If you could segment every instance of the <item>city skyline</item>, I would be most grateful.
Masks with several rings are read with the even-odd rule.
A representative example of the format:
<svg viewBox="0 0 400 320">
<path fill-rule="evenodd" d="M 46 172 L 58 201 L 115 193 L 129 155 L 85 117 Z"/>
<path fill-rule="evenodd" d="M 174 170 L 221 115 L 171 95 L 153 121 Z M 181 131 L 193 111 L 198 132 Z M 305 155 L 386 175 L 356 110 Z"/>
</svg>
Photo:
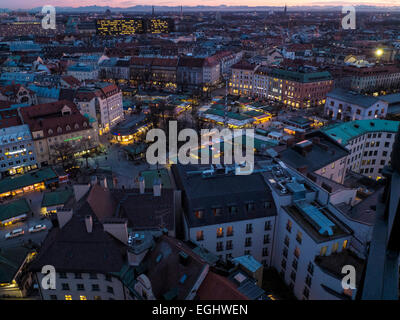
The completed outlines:
<svg viewBox="0 0 400 320">
<path fill-rule="evenodd" d="M 167 0 L 155 1 L 148 3 L 144 3 L 143 1 L 115 0 L 110 4 L 110 1 L 104 0 L 85 0 L 81 1 L 73 0 L 54 0 L 49 3 L 38 0 L 29 1 L 29 3 L 23 0 L 17 0 L 13 1 L 7 1 L 0 7 L 13 10 L 20 9 L 30 9 L 40 7 L 46 5 L 51 5 L 61 7 L 70 7 L 75 8 L 89 6 L 96 6 L 100 7 L 104 6 L 108 6 L 112 8 L 127 8 L 137 6 L 148 6 L 150 5 L 166 7 L 165 6 L 171 7 L 184 6 L 194 7 L 209 6 L 223 6 L 232 7 L 236 6 L 261 7 L 271 6 L 272 7 L 282 7 L 286 4 L 288 7 L 327 6 L 354 5 L 359 5 L 385 7 L 396 7 L 396 4 L 385 0 L 381 1 L 367 0 L 341 1 L 321 0 L 317 1 L 309 0 L 304 0 L 300 1 L 294 0 L 288 0 L 284 3 L 278 0 L 272 0 L 267 3 L 257 0 L 251 0 L 244 3 L 242 0 L 231 0 L 227 1 L 223 0 L 219 1 L 204 0 L 199 3 L 191 0 L 171 1 Z"/>
</svg>

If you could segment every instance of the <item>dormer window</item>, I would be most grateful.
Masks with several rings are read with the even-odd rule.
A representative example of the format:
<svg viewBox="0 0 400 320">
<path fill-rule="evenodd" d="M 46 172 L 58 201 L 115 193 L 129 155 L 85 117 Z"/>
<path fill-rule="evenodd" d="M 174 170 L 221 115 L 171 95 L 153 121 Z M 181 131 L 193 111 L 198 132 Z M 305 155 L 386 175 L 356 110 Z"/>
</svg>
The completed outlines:
<svg viewBox="0 0 400 320">
<path fill-rule="evenodd" d="M 83 127 L 87 128 L 85 127 L 87 127 L 87 123 L 85 121 L 83 124 Z"/>
<path fill-rule="evenodd" d="M 76 123 L 74 127 L 75 129 L 79 129 L 79 125 Z"/>
<path fill-rule="evenodd" d="M 67 132 L 68 131 L 72 130 L 71 129 L 71 128 L 68 124 L 66 127 Z"/>
<path fill-rule="evenodd" d="M 62 128 L 60 127 L 58 127 L 57 130 L 58 133 L 62 133 Z"/>
<path fill-rule="evenodd" d="M 52 135 L 53 134 L 53 130 L 51 129 L 49 129 L 48 132 L 49 135 Z"/>
</svg>

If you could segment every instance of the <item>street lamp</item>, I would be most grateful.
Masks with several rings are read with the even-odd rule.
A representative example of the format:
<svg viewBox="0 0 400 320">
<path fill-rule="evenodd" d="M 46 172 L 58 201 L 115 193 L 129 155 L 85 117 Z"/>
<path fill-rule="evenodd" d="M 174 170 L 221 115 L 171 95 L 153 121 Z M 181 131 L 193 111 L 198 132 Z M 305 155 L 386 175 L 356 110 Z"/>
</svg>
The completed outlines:
<svg viewBox="0 0 400 320">
<path fill-rule="evenodd" d="M 383 49 L 379 49 L 381 48 L 377 49 L 375 52 L 375 54 L 379 59 L 383 54 L 384 53 Z"/>
</svg>

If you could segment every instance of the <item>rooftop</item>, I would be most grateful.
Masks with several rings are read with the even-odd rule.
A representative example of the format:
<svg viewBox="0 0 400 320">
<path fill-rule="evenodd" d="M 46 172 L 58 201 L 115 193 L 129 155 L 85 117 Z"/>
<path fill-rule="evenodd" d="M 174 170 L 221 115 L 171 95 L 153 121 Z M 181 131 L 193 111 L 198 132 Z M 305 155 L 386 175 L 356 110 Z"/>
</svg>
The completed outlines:
<svg viewBox="0 0 400 320">
<path fill-rule="evenodd" d="M 31 212 L 31 208 L 29 207 L 28 203 L 25 198 L 24 198 L 10 202 L 6 204 L 0 205 L 0 221 L 3 221 Z"/>
<path fill-rule="evenodd" d="M 67 190 L 48 192 L 44 193 L 44 194 L 41 206 L 44 207 L 49 207 L 57 205 L 65 204 L 73 195 L 73 193 L 71 189 Z"/>
<path fill-rule="evenodd" d="M 320 132 L 316 131 L 306 135 L 307 147 L 304 141 L 286 149 L 280 152 L 280 156 L 283 161 L 295 169 L 302 168 L 306 168 L 308 172 L 313 172 L 322 168 L 348 155 L 349 151 L 344 147 L 334 140 Z"/>
<path fill-rule="evenodd" d="M 349 91 L 340 88 L 336 88 L 327 94 L 327 97 L 330 97 L 350 104 L 354 104 L 359 106 L 361 107 L 368 108 L 381 100 L 383 104 L 383 101 L 382 99 L 364 95 Z"/>
<path fill-rule="evenodd" d="M 372 120 L 356 120 L 354 121 L 335 124 L 321 129 L 321 131 L 325 133 L 343 145 L 347 145 L 349 141 L 359 136 L 372 132 L 390 132 L 397 133 L 400 123 L 399 121 L 395 121 L 378 119 L 374 119 Z"/>
<path fill-rule="evenodd" d="M 342 269 L 344 265 L 351 265 L 355 267 L 356 271 L 356 284 L 359 284 L 363 274 L 363 270 L 365 265 L 365 261 L 361 259 L 349 250 L 342 250 L 342 251 L 325 256 L 317 256 L 315 260 L 316 264 L 324 271 L 328 273 L 341 280 L 343 277 Z"/>
<path fill-rule="evenodd" d="M 327 206 L 323 206 L 316 201 L 310 202 L 301 201 L 291 205 L 283 207 L 289 215 L 318 243 L 328 241 L 350 235 L 349 232 L 338 220 L 334 218 L 334 215 Z"/>
<path fill-rule="evenodd" d="M 48 180 L 50 180 L 58 178 L 57 174 L 51 168 L 47 167 L 49 168 L 45 168 L 32 172 L 26 173 L 22 175 L 4 178 L 5 179 L 0 180 L 0 194 L 10 191 L 16 190 L 26 186 L 28 186 Z"/>
<path fill-rule="evenodd" d="M 0 284 L 5 283 L 11 283 L 15 278 L 16 274 L 27 257 L 31 249 L 26 248 L 21 246 L 17 246 L 19 247 L 3 248 L 0 252 Z"/>
<path fill-rule="evenodd" d="M 271 192 L 264 180 L 263 176 L 259 173 L 255 173 L 248 175 L 236 175 L 233 173 L 225 173 L 224 169 L 219 174 L 216 170 L 215 175 L 207 177 L 204 172 L 208 167 L 191 165 L 173 165 L 172 170 L 178 189 L 182 190 L 185 206 L 185 214 L 190 227 L 218 224 L 234 221 L 246 220 L 276 215 L 276 209 Z M 248 203 L 254 204 L 254 208 L 249 211 L 246 207 Z M 202 211 L 200 218 L 196 217 L 196 211 Z M 265 204 L 269 204 L 269 208 L 265 208 Z"/>
</svg>

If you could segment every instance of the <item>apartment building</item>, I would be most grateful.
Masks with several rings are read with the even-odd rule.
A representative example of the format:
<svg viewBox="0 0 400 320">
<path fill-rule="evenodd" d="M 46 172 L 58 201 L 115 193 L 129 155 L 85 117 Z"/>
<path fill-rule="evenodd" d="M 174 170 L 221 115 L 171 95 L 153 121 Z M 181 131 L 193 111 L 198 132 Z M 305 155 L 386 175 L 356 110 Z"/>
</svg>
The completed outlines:
<svg viewBox="0 0 400 320">
<path fill-rule="evenodd" d="M 255 66 L 244 63 L 238 63 L 232 67 L 232 76 L 230 86 L 231 90 L 231 94 L 253 96 L 268 100 L 281 102 L 286 105 L 295 108 L 303 108 L 322 105 L 325 104 L 326 95 L 332 89 L 333 85 L 332 77 L 329 72 L 319 72 L 286 70 L 261 66 Z"/>
<path fill-rule="evenodd" d="M 79 88 L 75 94 L 74 101 L 78 107 L 82 115 L 86 115 L 95 120 L 98 126 L 100 135 L 107 132 L 124 119 L 123 113 L 122 92 L 116 85 L 108 83 L 96 83 L 96 84 Z"/>
<path fill-rule="evenodd" d="M 130 59 L 121 59 L 112 57 L 114 58 L 105 59 L 99 63 L 99 74 L 100 78 L 107 79 L 114 79 L 118 81 L 124 81 L 122 80 L 128 81 L 130 78 Z"/>
<path fill-rule="evenodd" d="M 220 69 L 221 77 L 225 78 L 227 77 L 229 78 L 231 74 L 231 66 L 239 62 L 243 57 L 243 51 L 236 52 L 226 51 L 222 51 L 224 52 L 219 52 L 214 55 L 219 61 L 220 63 Z"/>
<path fill-rule="evenodd" d="M 281 151 L 279 155 L 282 161 L 302 173 L 315 173 L 322 176 L 339 183 L 343 183 L 346 174 L 347 162 L 349 151 L 343 146 L 335 140 L 321 132 L 317 131 L 305 135 L 305 139 Z"/>
<path fill-rule="evenodd" d="M 185 56 L 179 58 L 177 69 L 177 83 L 178 87 L 183 89 L 187 88 L 192 89 L 201 89 L 203 85 L 204 81 L 203 66 L 204 62 L 204 58 L 197 58 Z"/>
<path fill-rule="evenodd" d="M 253 83 L 254 73 L 257 69 L 257 66 L 244 61 L 241 61 L 231 66 L 232 73 L 229 85 L 229 90 L 230 94 L 237 95 L 244 95 L 251 96 L 253 91 Z"/>
<path fill-rule="evenodd" d="M 203 65 L 203 81 L 205 86 L 212 86 L 218 83 L 220 79 L 221 73 L 220 68 L 221 68 L 219 60 L 214 56 L 209 57 L 205 58 Z"/>
<path fill-rule="evenodd" d="M 350 77 L 350 85 L 349 89 L 358 92 L 372 92 L 394 88 L 400 84 L 400 70 L 397 66 L 393 65 L 378 65 L 374 66 L 364 67 L 348 66 L 344 67 L 343 72 L 347 77 Z"/>
<path fill-rule="evenodd" d="M 381 118 L 385 118 L 388 108 L 388 103 L 378 97 L 367 96 L 359 94 L 355 92 L 349 91 L 340 88 L 336 88 L 328 93 L 324 109 L 324 113 L 333 120 L 349 121 Z"/>
<path fill-rule="evenodd" d="M 53 265 L 56 271 L 56 289 L 45 289 L 39 284 L 39 289 L 42 300 L 120 300 L 133 299 L 128 289 L 117 274 L 121 271 L 125 263 L 122 252 L 125 245 L 105 231 L 86 202 L 75 214 L 72 210 L 60 210 L 57 214 L 60 224 L 60 228 L 53 228 L 50 236 L 46 238 L 44 246 L 39 255 L 32 263 L 31 269 L 34 273 L 38 284 L 42 283 L 43 275 L 40 271 L 44 265 Z"/>
<path fill-rule="evenodd" d="M 23 123 L 28 125 L 31 131 L 38 164 L 45 165 L 57 162 L 59 157 L 57 147 L 63 143 L 67 143 L 74 147 L 77 153 L 81 152 L 85 152 L 89 149 L 97 146 L 98 142 L 98 134 L 92 126 L 87 118 L 81 114 L 74 103 L 66 100 L 51 103 L 38 105 L 22 108 L 20 111 Z M 80 143 L 83 139 L 89 142 L 84 144 Z"/>
<path fill-rule="evenodd" d="M 178 188 L 182 193 L 184 239 L 193 241 L 198 245 L 205 248 L 223 260 L 238 257 L 244 255 L 251 255 L 257 260 L 268 267 L 271 261 L 272 243 L 276 214 L 276 208 L 270 191 L 260 174 L 242 175 L 236 175 L 225 168 L 207 170 L 203 167 L 187 165 L 172 165 L 172 171 Z"/>
<path fill-rule="evenodd" d="M 19 104 L 25 104 L 30 105 L 39 103 L 35 92 L 24 86 L 20 84 L 14 84 L 14 83 L 3 87 L 0 87 L 0 100 L 14 102 L 12 103 Z"/>
<path fill-rule="evenodd" d="M 328 71 L 317 72 L 305 70 L 285 70 L 273 68 L 269 70 L 268 76 L 274 81 L 278 79 L 280 84 L 282 84 L 280 101 L 286 105 L 295 108 L 303 108 L 320 106 L 325 104 L 327 94 L 333 87 L 333 80 L 331 75 Z M 270 89 L 274 89 L 273 85 Z"/>
<path fill-rule="evenodd" d="M 337 300 L 355 299 L 356 290 L 344 290 L 341 285 L 342 276 L 340 271 L 345 264 L 352 264 L 361 275 L 364 266 L 363 261 L 352 248 L 352 231 L 340 218 L 341 214 L 330 202 L 329 193 L 296 171 L 280 162 L 271 162 L 263 168 L 265 169 L 263 174 L 272 192 L 278 212 L 276 223 L 276 229 L 273 246 L 272 264 L 278 271 L 283 279 L 298 299 Z"/>
<path fill-rule="evenodd" d="M 80 81 L 91 80 L 97 80 L 99 76 L 99 71 L 97 66 L 87 65 L 83 63 L 79 63 L 72 65 L 67 68 L 67 75 L 73 76 L 74 77 Z"/>
<path fill-rule="evenodd" d="M 391 154 L 396 133 L 399 127 L 399 122 L 379 119 L 371 120 L 360 120 L 343 123 L 323 128 L 322 131 L 337 141 L 348 149 L 350 153 L 347 158 L 347 169 L 364 175 L 370 178 L 379 180 L 383 177 L 382 172 L 383 167 L 389 165 Z"/>
<path fill-rule="evenodd" d="M 37 164 L 35 151 L 31 133 L 28 125 L 24 124 L 0 129 L 0 171 L 3 177 L 9 175 L 13 175 L 19 173 L 24 173 L 37 168 Z"/>
</svg>

